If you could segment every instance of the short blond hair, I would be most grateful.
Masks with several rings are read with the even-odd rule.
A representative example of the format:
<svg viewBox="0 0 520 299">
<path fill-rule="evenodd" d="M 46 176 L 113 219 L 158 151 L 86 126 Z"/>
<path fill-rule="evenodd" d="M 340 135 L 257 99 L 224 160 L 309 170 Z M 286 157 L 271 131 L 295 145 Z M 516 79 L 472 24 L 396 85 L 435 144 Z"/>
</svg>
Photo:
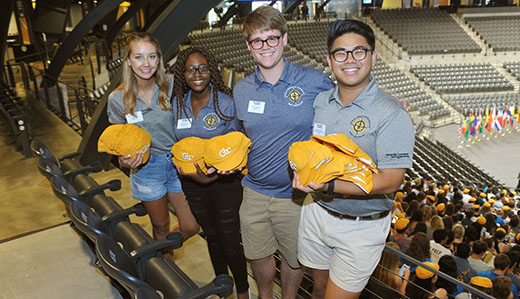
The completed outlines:
<svg viewBox="0 0 520 299">
<path fill-rule="evenodd" d="M 247 40 L 255 31 L 279 30 L 282 35 L 283 36 L 288 30 L 287 22 L 281 13 L 276 9 L 270 6 L 261 6 L 256 9 L 247 15 L 244 21 L 243 28 L 243 32 Z"/>
</svg>

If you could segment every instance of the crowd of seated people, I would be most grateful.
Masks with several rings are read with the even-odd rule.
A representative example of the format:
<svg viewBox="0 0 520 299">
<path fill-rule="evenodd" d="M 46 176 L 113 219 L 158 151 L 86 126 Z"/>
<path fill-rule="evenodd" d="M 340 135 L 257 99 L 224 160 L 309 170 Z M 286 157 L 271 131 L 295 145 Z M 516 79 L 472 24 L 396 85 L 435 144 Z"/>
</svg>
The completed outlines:
<svg viewBox="0 0 520 299">
<path fill-rule="evenodd" d="M 394 202 L 392 228 L 387 241 L 387 246 L 400 251 L 425 264 L 497 298 L 517 298 L 520 285 L 520 220 L 517 205 L 518 195 L 513 191 L 498 188 L 492 185 L 480 189 L 474 186 L 451 185 L 444 182 L 439 183 L 427 182 L 421 179 L 405 181 L 395 196 Z M 433 294 L 440 298 L 471 298 L 471 294 L 455 284 L 434 274 L 425 268 L 399 258 L 386 250 L 386 255 L 394 255 L 394 258 L 383 256 L 378 267 L 372 276 L 411 298 L 428 298 Z"/>
</svg>

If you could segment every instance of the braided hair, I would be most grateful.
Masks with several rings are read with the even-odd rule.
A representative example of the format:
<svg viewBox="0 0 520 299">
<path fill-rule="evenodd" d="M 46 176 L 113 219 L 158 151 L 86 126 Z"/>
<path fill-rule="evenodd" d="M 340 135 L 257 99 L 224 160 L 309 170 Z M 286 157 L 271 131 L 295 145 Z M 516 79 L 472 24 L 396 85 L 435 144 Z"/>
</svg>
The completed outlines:
<svg viewBox="0 0 520 299">
<path fill-rule="evenodd" d="M 208 63 L 210 75 L 210 83 L 212 86 L 212 94 L 214 103 L 215 111 L 218 117 L 225 121 L 230 121 L 234 119 L 234 116 L 228 116 L 224 115 L 219 106 L 218 97 L 218 90 L 232 97 L 232 90 L 225 85 L 219 71 L 217 62 L 212 54 L 207 49 L 199 47 L 189 47 L 180 52 L 173 68 L 174 74 L 174 84 L 172 96 L 176 98 L 177 112 L 176 119 L 180 119 L 183 113 L 187 115 L 184 99 L 184 96 L 190 89 L 186 82 L 184 75 L 185 72 L 186 62 L 189 56 L 194 53 L 198 53 L 205 57 Z"/>
</svg>

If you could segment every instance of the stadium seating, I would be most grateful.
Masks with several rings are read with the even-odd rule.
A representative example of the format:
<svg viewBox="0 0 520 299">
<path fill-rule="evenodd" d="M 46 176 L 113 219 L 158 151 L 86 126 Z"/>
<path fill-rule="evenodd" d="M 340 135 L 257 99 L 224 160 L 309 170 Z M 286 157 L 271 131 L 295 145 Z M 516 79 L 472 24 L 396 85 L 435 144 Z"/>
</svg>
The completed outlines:
<svg viewBox="0 0 520 299">
<path fill-rule="evenodd" d="M 505 62 L 503 65 L 506 70 L 511 73 L 511 75 L 515 77 L 518 80 L 520 80 L 520 61 L 514 61 L 510 62 Z"/>
<path fill-rule="evenodd" d="M 441 54 L 454 53 L 477 53 L 481 52 L 481 48 L 459 25 L 448 13 L 435 8 L 425 9 L 412 8 L 412 9 L 377 10 L 373 12 L 371 16 L 376 25 L 387 34 L 390 38 L 411 55 Z"/>
<path fill-rule="evenodd" d="M 414 74 L 422 81 L 441 94 L 450 93 L 481 92 L 504 91 L 514 90 L 514 85 L 501 74 L 489 63 L 465 63 L 463 64 L 449 64 L 412 66 L 410 70 Z"/>
<path fill-rule="evenodd" d="M 509 16 L 489 16 L 469 17 L 465 17 L 465 21 L 480 38 L 494 50 L 492 51 L 516 51 L 520 50 L 520 23 L 517 15 L 513 15 Z"/>
</svg>

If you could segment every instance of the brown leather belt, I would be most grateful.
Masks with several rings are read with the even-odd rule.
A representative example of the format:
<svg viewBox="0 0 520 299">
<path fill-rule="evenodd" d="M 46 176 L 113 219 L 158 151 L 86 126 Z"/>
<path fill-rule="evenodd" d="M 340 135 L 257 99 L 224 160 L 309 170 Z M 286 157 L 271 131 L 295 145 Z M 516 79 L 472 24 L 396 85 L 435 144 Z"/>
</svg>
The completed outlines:
<svg viewBox="0 0 520 299">
<path fill-rule="evenodd" d="M 329 214 L 333 216 L 341 219 L 358 220 L 377 220 L 386 217 L 390 212 L 391 211 L 386 211 L 379 213 L 367 216 L 361 216 L 357 217 L 339 213 L 334 211 L 329 210 L 322 206 Z"/>
</svg>

